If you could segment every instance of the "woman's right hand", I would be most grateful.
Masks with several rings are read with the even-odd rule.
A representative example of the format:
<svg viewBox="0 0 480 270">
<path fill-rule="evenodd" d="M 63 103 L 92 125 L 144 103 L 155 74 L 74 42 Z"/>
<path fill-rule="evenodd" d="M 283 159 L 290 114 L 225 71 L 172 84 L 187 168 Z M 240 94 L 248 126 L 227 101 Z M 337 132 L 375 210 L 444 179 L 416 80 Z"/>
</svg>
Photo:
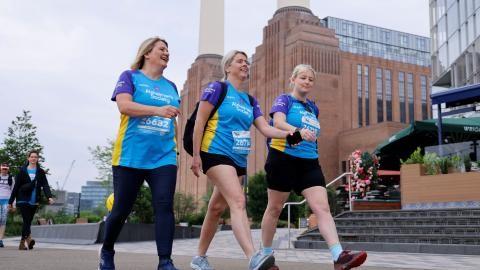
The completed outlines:
<svg viewBox="0 0 480 270">
<path fill-rule="evenodd" d="M 12 204 L 8 204 L 8 208 L 7 206 L 8 210 L 8 211 L 13 212 L 15 212 L 16 209 L 14 208 Z"/>
<path fill-rule="evenodd" d="M 300 133 L 302 137 L 303 140 L 308 141 L 315 141 L 316 139 L 315 133 L 312 131 L 308 129 L 304 128 L 303 127 L 300 131 Z"/>
<path fill-rule="evenodd" d="M 202 163 L 201 159 L 199 155 L 194 155 L 193 158 L 191 169 L 194 174 L 196 177 L 200 177 L 201 167 L 202 169 Z"/>
<path fill-rule="evenodd" d="M 165 105 L 167 106 L 158 107 L 158 109 L 154 115 L 166 118 L 173 118 L 180 114 L 180 113 L 179 109 L 175 107 L 170 105 Z"/>
</svg>

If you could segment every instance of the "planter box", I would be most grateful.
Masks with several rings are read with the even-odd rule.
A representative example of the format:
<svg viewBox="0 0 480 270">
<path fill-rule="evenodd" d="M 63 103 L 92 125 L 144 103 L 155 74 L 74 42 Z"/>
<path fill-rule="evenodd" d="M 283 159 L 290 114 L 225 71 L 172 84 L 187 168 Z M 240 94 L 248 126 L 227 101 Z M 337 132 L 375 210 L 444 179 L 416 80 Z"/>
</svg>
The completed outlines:
<svg viewBox="0 0 480 270">
<path fill-rule="evenodd" d="M 401 209 L 401 205 L 400 201 L 392 200 L 389 201 L 385 200 L 353 200 L 352 203 L 352 207 L 354 211 L 361 211 L 382 210 L 397 210 Z"/>
<path fill-rule="evenodd" d="M 411 209 L 413 205 L 425 205 L 428 207 L 418 207 L 421 208 L 446 208 L 450 205 L 461 208 L 470 205 L 475 208 L 480 201 L 480 173 L 476 172 L 456 173 L 432 175 L 421 175 L 421 168 L 419 164 L 411 164 L 409 165 L 402 165 L 401 170 L 401 181 L 400 179 L 402 209 Z"/>
</svg>

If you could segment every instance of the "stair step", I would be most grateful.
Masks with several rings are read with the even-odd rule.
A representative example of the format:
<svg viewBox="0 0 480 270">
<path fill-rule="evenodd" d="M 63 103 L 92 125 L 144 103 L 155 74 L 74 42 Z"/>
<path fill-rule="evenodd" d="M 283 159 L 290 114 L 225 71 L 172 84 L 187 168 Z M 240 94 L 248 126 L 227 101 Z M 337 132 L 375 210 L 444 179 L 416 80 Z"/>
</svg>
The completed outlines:
<svg viewBox="0 0 480 270">
<path fill-rule="evenodd" d="M 399 226 L 395 227 L 385 226 L 371 226 L 367 227 L 357 226 L 337 226 L 338 233 L 375 234 L 423 234 L 428 235 L 432 234 L 465 235 L 467 234 L 480 235 L 480 226 L 417 226 Z"/>
<path fill-rule="evenodd" d="M 338 233 L 341 242 L 349 241 L 347 242 L 374 242 L 397 243 L 417 243 L 440 244 L 455 244 L 476 245 L 480 245 L 480 235 L 455 235 L 433 234 L 428 235 L 420 234 L 362 234 Z M 306 235 L 302 235 L 297 238 L 298 240 L 307 241 L 322 241 L 323 237 L 318 233 L 313 233 Z"/>
<path fill-rule="evenodd" d="M 422 226 L 431 226 L 435 225 L 440 226 L 459 225 L 468 226 L 480 226 L 480 217 L 459 217 L 441 218 L 443 219 L 427 217 L 407 218 L 397 218 L 387 217 L 385 218 L 365 218 L 361 219 L 349 218 L 336 218 L 335 222 L 337 226 L 387 226 L 392 227 L 413 225 Z"/>
<path fill-rule="evenodd" d="M 347 249 L 356 250 L 376 251 L 381 252 L 395 252 L 418 253 L 448 254 L 476 255 L 480 255 L 480 245 L 461 245 L 441 244 L 409 243 L 386 243 L 364 242 L 353 242 L 343 241 L 342 246 Z M 328 249 L 328 246 L 325 241 L 306 241 L 298 240 L 293 242 L 294 248 L 305 249 Z"/>
<path fill-rule="evenodd" d="M 480 217 L 480 209 L 474 208 L 476 209 L 447 209 L 425 210 L 401 210 L 383 211 L 385 210 L 377 211 L 357 211 L 353 212 L 349 211 L 344 212 L 337 216 L 337 218 L 349 218 L 347 217 L 355 218 L 378 217 L 456 217 Z"/>
<path fill-rule="evenodd" d="M 344 212 L 335 218 L 339 238 L 343 245 L 351 249 L 360 249 L 384 251 L 409 252 L 418 252 L 456 254 L 480 254 L 480 209 L 436 209 L 434 210 L 418 210 L 366 211 Z M 305 232 L 296 239 L 295 247 L 302 248 L 323 248 L 324 241 L 317 228 Z"/>
</svg>

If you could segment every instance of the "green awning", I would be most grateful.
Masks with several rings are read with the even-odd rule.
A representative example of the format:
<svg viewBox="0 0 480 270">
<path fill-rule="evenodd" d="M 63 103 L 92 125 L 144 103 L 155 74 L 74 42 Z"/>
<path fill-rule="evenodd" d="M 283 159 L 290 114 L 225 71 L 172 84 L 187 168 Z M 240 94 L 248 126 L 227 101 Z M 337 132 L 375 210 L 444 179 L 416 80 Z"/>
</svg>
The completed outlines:
<svg viewBox="0 0 480 270">
<path fill-rule="evenodd" d="M 378 145 L 374 152 L 386 161 L 390 162 L 393 160 L 405 159 L 418 147 L 423 147 L 427 146 L 438 145 L 437 124 L 437 119 L 427 119 L 429 120 L 416 121 L 404 129 L 393 135 L 385 141 Z M 455 143 L 469 141 L 480 140 L 480 117 L 475 117 L 471 118 L 444 118 L 442 125 L 443 137 L 446 142 L 444 143 Z"/>
</svg>

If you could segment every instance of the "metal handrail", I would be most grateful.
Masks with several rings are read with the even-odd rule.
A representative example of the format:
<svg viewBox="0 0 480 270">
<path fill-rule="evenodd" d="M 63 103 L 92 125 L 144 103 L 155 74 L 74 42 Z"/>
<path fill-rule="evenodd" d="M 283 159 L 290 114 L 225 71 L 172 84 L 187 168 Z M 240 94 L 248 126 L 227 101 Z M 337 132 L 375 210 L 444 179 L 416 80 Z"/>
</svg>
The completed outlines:
<svg viewBox="0 0 480 270">
<path fill-rule="evenodd" d="M 345 172 L 337 177 L 326 185 L 326 189 L 327 188 L 338 181 L 339 180 L 346 176 L 347 176 L 349 193 L 349 210 L 353 209 L 352 208 L 351 195 L 351 180 L 350 176 L 354 174 L 350 172 Z M 288 202 L 284 203 L 283 208 L 288 207 L 288 247 L 290 250 L 290 234 L 291 228 L 290 223 L 291 213 L 290 208 L 291 210 L 291 205 L 301 205 L 305 203 L 307 199 L 305 199 L 299 202 Z"/>
</svg>

